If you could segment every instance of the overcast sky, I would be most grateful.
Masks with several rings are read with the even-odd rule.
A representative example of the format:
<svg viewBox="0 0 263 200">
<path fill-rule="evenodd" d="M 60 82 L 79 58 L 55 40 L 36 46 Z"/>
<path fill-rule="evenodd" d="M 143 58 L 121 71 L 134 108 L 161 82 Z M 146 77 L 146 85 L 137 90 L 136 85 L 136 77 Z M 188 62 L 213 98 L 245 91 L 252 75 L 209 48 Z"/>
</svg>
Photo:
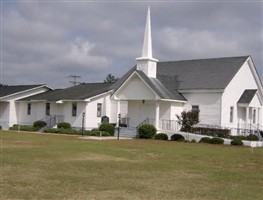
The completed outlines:
<svg viewBox="0 0 263 200">
<path fill-rule="evenodd" d="M 81 75 L 80 82 L 102 82 L 109 72 L 118 77 L 135 65 L 135 59 L 141 55 L 147 10 L 149 4 L 151 8 L 153 51 L 153 56 L 160 61 L 168 61 L 205 58 L 251 55 L 259 74 L 263 78 L 262 38 L 263 26 L 262 18 L 263 8 L 262 1 L 254 1 L 210 2 L 200 1 L 196 2 L 192 1 L 186 2 L 179 1 L 169 2 L 129 2 L 105 1 L 101 2 L 69 1 L 18 1 L 2 1 L 1 24 L 1 50 L 2 55 L 1 70 L 1 83 L 10 85 L 19 84 L 40 84 L 44 83 L 54 88 L 62 88 L 70 86 L 68 75 Z"/>
</svg>

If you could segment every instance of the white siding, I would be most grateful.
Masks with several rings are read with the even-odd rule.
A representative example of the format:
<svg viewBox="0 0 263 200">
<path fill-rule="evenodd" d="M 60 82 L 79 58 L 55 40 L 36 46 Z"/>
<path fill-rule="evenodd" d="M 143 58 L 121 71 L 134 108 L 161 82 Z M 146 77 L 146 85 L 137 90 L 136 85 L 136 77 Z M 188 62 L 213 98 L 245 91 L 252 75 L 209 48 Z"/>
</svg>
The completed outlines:
<svg viewBox="0 0 263 200">
<path fill-rule="evenodd" d="M 63 104 L 63 109 L 64 121 L 70 123 L 72 127 L 76 127 L 81 128 L 82 126 L 82 113 L 86 111 L 86 107 L 87 103 L 85 102 L 76 102 L 77 104 L 77 114 L 76 116 L 72 116 L 72 106 L 73 102 L 66 102 L 64 103 Z M 88 117 L 88 113 L 84 113 L 87 115 L 85 115 L 86 119 Z"/>
<path fill-rule="evenodd" d="M 157 99 L 157 97 L 155 93 L 137 76 L 139 75 L 134 74 L 129 80 L 128 82 L 123 85 L 115 95 L 118 98 L 116 99 L 127 100 L 150 100 Z"/>
<path fill-rule="evenodd" d="M 183 95 L 188 101 L 187 105 L 186 103 L 184 107 L 185 111 L 189 111 L 192 109 L 192 105 L 198 105 L 200 110 L 199 116 L 200 122 L 200 123 L 207 124 L 220 125 L 220 117 L 221 111 L 220 113 L 221 103 L 221 97 L 222 93 L 212 92 L 199 92 L 201 93 L 195 92 L 191 92 L 193 93 L 183 93 Z"/>
<path fill-rule="evenodd" d="M 171 112 L 171 102 L 160 102 L 160 116 L 159 118 L 161 119 L 170 120 Z"/>
<path fill-rule="evenodd" d="M 180 116 L 184 109 L 184 104 L 182 103 L 177 103 L 173 102 L 171 105 L 171 111 L 170 115 L 171 113 L 170 118 L 172 120 L 178 120 L 176 116 L 177 115 L 179 115 Z"/>
<path fill-rule="evenodd" d="M 249 89 L 258 89 L 258 87 L 255 80 L 250 68 L 247 62 L 243 64 L 243 65 L 238 72 L 234 77 L 226 88 L 223 94 L 222 101 L 222 114 L 221 116 L 222 126 L 232 127 L 236 127 L 238 122 L 238 115 L 237 110 L 241 110 L 237 108 L 237 103 L 242 94 L 243 94 L 244 90 Z M 231 106 L 235 107 L 234 108 L 234 116 L 233 123 L 230 123 L 230 115 L 229 111 Z M 261 108 L 262 110 L 262 105 Z"/>
<path fill-rule="evenodd" d="M 131 127 L 135 127 L 137 126 L 147 118 L 154 119 L 155 119 L 155 101 L 150 101 L 146 100 L 144 103 L 141 101 L 129 101 L 128 104 L 128 113 L 130 120 L 130 125 Z"/>
</svg>

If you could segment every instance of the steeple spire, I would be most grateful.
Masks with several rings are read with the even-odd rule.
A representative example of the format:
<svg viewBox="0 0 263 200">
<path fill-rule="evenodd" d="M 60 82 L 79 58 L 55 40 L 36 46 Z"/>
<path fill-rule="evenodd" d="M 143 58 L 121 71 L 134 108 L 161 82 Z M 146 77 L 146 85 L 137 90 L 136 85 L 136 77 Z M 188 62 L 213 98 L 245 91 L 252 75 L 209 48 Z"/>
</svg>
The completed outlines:
<svg viewBox="0 0 263 200">
<path fill-rule="evenodd" d="M 156 78 L 156 64 L 158 61 L 158 60 L 153 58 L 152 55 L 152 45 L 151 28 L 151 24 L 150 7 L 148 7 L 148 11 L 147 14 L 145 31 L 144 38 L 143 46 L 142 51 L 142 56 L 138 58 L 136 58 L 137 64 L 137 70 L 143 71 L 147 76 L 152 78 Z"/>
<path fill-rule="evenodd" d="M 152 46 L 151 29 L 151 20 L 150 11 L 150 7 L 148 7 L 148 9 L 146 23 L 144 38 L 144 40 L 142 52 L 142 57 L 152 58 Z"/>
</svg>

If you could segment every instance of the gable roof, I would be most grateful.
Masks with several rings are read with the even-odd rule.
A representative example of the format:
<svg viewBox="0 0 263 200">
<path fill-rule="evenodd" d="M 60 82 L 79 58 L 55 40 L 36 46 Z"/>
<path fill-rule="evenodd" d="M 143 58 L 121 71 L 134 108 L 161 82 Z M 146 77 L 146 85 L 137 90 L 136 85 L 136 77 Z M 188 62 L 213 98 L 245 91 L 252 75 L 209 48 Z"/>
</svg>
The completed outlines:
<svg viewBox="0 0 263 200">
<path fill-rule="evenodd" d="M 174 91 L 169 90 L 169 88 L 165 87 L 158 79 L 154 78 L 150 78 L 147 76 L 141 71 L 136 70 L 136 71 L 140 76 L 154 91 L 161 99 L 169 99 L 181 101 L 186 101 L 186 99 L 176 90 L 172 90 Z"/>
<path fill-rule="evenodd" d="M 160 97 L 164 99 L 168 99 L 184 101 L 187 100 L 177 91 L 180 90 L 221 89 L 225 89 L 226 87 L 244 63 L 250 56 L 241 56 L 239 57 L 234 57 L 214 58 L 208 59 L 186 60 L 179 61 L 159 62 L 157 64 L 157 78 L 150 78 L 146 76 L 143 72 L 136 70 L 136 65 L 132 68 L 125 74 L 114 84 L 112 85 L 112 89 L 118 90 L 119 87 L 136 71 L 140 76 Z"/>
<path fill-rule="evenodd" d="M 36 95 L 22 99 L 20 100 L 23 101 L 28 101 L 32 100 L 37 101 L 49 101 L 70 100 L 84 100 L 88 98 L 96 96 L 109 91 L 111 90 L 110 85 L 111 87 L 112 83 L 84 83 L 86 84 L 82 84 L 63 89 L 58 89 L 53 91 L 49 91 Z"/>
<path fill-rule="evenodd" d="M 157 78 L 167 87 L 171 89 L 183 90 L 198 89 L 225 89 L 226 87 L 238 71 L 243 64 L 250 56 L 243 56 L 239 57 L 235 57 L 215 58 L 208 59 L 188 60 L 165 62 L 159 62 L 157 65 Z"/>
<path fill-rule="evenodd" d="M 251 102 L 257 91 L 257 89 L 251 89 L 249 90 L 245 90 L 241 96 L 237 103 L 242 104 L 249 104 Z"/>
<path fill-rule="evenodd" d="M 46 86 L 47 87 L 45 84 L 40 84 L 38 85 L 20 85 L 10 86 L 6 86 L 4 85 L 0 86 L 0 98 L 2 98 L 13 95 L 19 93 L 23 92 L 37 88 Z"/>
</svg>

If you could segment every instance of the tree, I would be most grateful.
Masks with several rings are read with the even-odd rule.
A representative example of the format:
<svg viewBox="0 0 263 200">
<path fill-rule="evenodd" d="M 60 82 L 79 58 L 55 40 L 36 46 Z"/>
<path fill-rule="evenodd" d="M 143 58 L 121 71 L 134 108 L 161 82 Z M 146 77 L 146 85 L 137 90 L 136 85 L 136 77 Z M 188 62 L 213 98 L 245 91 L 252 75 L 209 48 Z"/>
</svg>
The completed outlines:
<svg viewBox="0 0 263 200">
<path fill-rule="evenodd" d="M 181 115 L 182 116 L 176 115 L 178 119 L 179 124 L 181 125 L 181 130 L 179 131 L 186 132 L 192 132 L 192 128 L 195 124 L 199 123 L 199 111 L 187 111 L 189 112 L 183 111 L 181 114 Z"/>
<path fill-rule="evenodd" d="M 109 73 L 105 79 L 104 78 L 104 83 L 113 83 L 117 81 L 118 79 L 119 78 L 115 78 L 114 75 L 110 74 Z"/>
</svg>

